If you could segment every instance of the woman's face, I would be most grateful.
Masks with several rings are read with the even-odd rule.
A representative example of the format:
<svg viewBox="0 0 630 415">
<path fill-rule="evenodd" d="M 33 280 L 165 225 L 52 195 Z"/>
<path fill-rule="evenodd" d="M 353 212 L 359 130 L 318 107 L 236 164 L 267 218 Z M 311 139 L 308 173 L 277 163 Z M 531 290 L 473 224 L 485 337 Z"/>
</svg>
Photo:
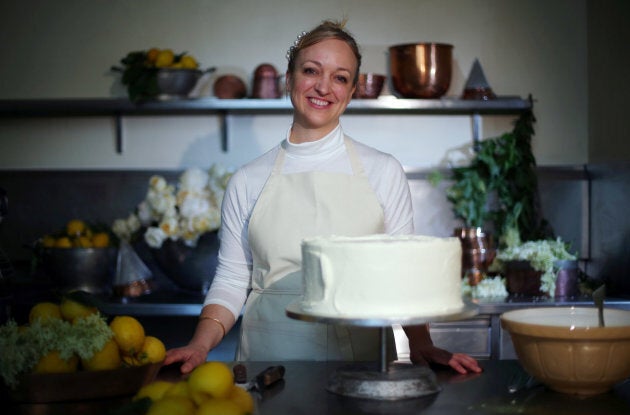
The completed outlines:
<svg viewBox="0 0 630 415">
<path fill-rule="evenodd" d="M 302 50 L 297 57 L 294 73 L 287 73 L 287 85 L 289 89 L 292 103 L 295 109 L 293 128 L 291 136 L 291 142 L 313 141 L 320 138 L 332 131 L 338 124 L 339 118 L 346 108 L 352 97 L 354 90 L 354 75 L 356 70 L 357 62 L 352 50 L 345 42 L 335 39 L 327 39 Z"/>
</svg>

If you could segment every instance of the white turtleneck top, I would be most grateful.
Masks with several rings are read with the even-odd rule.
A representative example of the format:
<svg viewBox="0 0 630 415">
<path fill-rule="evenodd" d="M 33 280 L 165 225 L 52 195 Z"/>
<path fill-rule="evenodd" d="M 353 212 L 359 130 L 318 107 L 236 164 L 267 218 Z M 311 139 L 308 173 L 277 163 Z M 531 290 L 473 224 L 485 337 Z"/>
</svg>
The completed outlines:
<svg viewBox="0 0 630 415">
<path fill-rule="evenodd" d="M 220 241 L 219 262 L 214 279 L 203 304 L 219 304 L 229 309 L 237 319 L 244 304 L 250 287 L 252 266 L 252 256 L 247 238 L 249 221 L 255 205 L 272 170 L 280 147 L 284 148 L 286 154 L 282 174 L 288 174 L 313 171 L 332 172 L 353 174 L 344 142 L 344 134 L 340 125 L 322 139 L 312 142 L 293 144 L 286 138 L 276 147 L 237 170 L 231 178 L 227 187 L 222 206 L 222 223 L 220 233 Z M 408 183 L 401 165 L 394 157 L 353 140 L 357 152 L 369 181 L 384 211 L 385 232 L 389 234 L 413 234 L 413 212 Z"/>
</svg>

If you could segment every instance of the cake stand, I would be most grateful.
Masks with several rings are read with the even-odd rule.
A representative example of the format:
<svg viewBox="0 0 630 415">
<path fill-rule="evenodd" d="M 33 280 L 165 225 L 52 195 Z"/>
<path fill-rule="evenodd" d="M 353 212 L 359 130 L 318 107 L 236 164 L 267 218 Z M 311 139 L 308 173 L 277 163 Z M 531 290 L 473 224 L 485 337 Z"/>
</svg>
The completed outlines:
<svg viewBox="0 0 630 415">
<path fill-rule="evenodd" d="M 438 393 L 441 389 L 438 384 L 434 373 L 429 367 L 405 364 L 388 364 L 386 329 L 393 324 L 414 325 L 464 319 L 472 317 L 478 314 L 478 307 L 466 301 L 461 309 L 449 314 L 386 318 L 354 318 L 335 315 L 328 315 L 314 314 L 302 309 L 300 305 L 301 301 L 295 301 L 286 307 L 286 315 L 291 318 L 303 321 L 379 328 L 380 354 L 377 368 L 362 364 L 354 365 L 338 369 L 330 378 L 327 387 L 328 391 L 348 397 L 394 401 L 393 400 L 417 398 Z"/>
</svg>

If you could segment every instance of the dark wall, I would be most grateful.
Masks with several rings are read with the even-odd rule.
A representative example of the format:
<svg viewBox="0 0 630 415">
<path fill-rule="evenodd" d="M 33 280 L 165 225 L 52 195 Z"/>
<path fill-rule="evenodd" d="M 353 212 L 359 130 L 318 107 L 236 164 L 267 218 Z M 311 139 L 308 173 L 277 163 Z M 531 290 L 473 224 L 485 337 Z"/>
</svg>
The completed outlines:
<svg viewBox="0 0 630 415">
<path fill-rule="evenodd" d="M 550 222 L 556 234 L 571 244 L 572 249 L 579 253 L 584 271 L 594 279 L 608 280 L 611 293 L 630 295 L 630 162 L 625 164 L 554 167 L 538 167 L 540 197 L 544 215 Z M 76 218 L 111 224 L 114 219 L 125 217 L 145 196 L 149 179 L 154 174 L 163 174 L 169 182 L 175 183 L 181 171 L 133 171 L 0 171 L 0 187 L 6 189 L 9 197 L 9 214 L 0 225 L 0 246 L 11 260 L 26 262 L 30 260 L 31 252 L 27 246 L 43 234 L 62 228 L 69 219 Z"/>
</svg>

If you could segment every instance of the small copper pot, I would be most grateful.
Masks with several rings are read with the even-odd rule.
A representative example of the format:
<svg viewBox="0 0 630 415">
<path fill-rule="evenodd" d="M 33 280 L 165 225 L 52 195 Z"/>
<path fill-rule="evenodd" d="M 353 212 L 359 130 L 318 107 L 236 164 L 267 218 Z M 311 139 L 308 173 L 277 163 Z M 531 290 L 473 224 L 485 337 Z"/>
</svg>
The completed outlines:
<svg viewBox="0 0 630 415">
<path fill-rule="evenodd" d="M 252 98 L 270 99 L 279 98 L 281 95 L 279 84 L 279 77 L 277 71 L 273 65 L 269 64 L 261 64 L 254 70 L 252 93 Z"/>
<path fill-rule="evenodd" d="M 218 98 L 223 99 L 238 99 L 246 97 L 247 91 L 246 84 L 242 79 L 235 75 L 227 74 L 229 75 L 223 75 L 216 79 L 213 86 L 214 95 Z"/>
<path fill-rule="evenodd" d="M 449 89 L 452 75 L 452 55 L 453 45 L 441 43 L 416 43 L 391 46 L 389 52 L 391 78 L 393 90 L 400 96 L 404 98 L 438 98 L 444 95 Z"/>
</svg>

